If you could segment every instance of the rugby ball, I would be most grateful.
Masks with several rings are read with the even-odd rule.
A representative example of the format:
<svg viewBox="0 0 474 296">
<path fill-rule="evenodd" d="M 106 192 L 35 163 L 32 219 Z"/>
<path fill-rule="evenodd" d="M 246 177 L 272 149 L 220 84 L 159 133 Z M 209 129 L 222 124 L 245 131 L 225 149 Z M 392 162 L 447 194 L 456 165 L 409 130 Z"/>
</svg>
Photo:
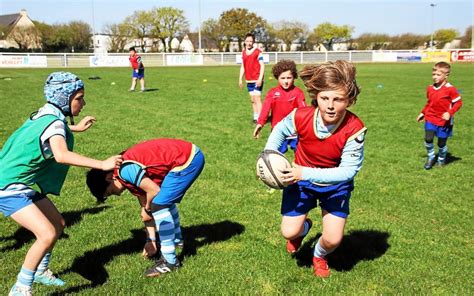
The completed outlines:
<svg viewBox="0 0 474 296">
<path fill-rule="evenodd" d="M 292 167 L 290 163 L 286 157 L 278 151 L 270 150 L 264 150 L 259 156 L 257 160 L 256 167 L 256 173 L 258 178 L 264 183 L 268 186 L 275 189 L 282 189 L 289 185 L 282 181 L 283 177 L 282 171 Z"/>
</svg>

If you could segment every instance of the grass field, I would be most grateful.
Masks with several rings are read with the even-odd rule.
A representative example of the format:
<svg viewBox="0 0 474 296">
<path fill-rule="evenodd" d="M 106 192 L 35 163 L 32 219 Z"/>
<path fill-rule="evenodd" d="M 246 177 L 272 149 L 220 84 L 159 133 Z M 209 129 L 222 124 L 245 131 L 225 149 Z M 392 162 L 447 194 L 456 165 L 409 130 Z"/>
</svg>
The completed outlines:
<svg viewBox="0 0 474 296">
<path fill-rule="evenodd" d="M 147 68 L 147 85 L 152 91 L 141 93 L 128 93 L 130 69 L 69 69 L 85 80 L 87 105 L 80 116 L 92 115 L 99 119 L 89 131 L 76 134 L 75 152 L 103 159 L 145 139 L 160 137 L 171 137 L 189 140 L 201 147 L 206 157 L 206 168 L 179 206 L 186 246 L 182 253 L 183 269 L 160 278 L 147 279 L 142 272 L 153 263 L 141 257 L 144 235 L 137 201 L 128 193 L 109 199 L 105 205 L 97 205 L 85 186 L 85 168 L 71 168 L 60 197 L 51 197 L 66 219 L 67 228 L 54 249 L 51 268 L 67 282 L 65 289 L 34 285 L 37 295 L 230 295 L 348 295 L 413 294 L 472 295 L 474 272 L 473 214 L 470 208 L 474 200 L 474 130 L 474 64 L 454 64 L 450 80 L 461 92 L 464 104 L 456 119 L 453 138 L 448 141 L 451 162 L 443 168 L 424 169 L 423 125 L 416 122 L 415 118 L 425 103 L 425 88 L 431 81 L 431 64 L 359 64 L 357 80 L 363 91 L 353 109 L 368 126 L 364 166 L 356 178 L 356 186 L 351 199 L 351 211 L 343 244 L 328 260 L 333 273 L 327 281 L 313 277 L 311 266 L 312 246 L 320 234 L 319 211 L 314 209 L 309 216 L 316 222 L 297 257 L 287 256 L 279 228 L 280 192 L 269 194 L 255 176 L 255 158 L 263 148 L 269 132 L 267 125 L 261 139 L 252 139 L 251 109 L 247 93 L 237 86 L 238 67 L 215 67 Z M 44 103 L 42 96 L 43 83 L 51 69 L 2 69 L 0 73 L 0 148 L 11 133 L 34 111 Z M 10 219 L 0 218 L 0 293 L 5 295 L 14 282 L 26 252 L 34 238 Z M 265 91 L 276 85 L 276 80 L 269 80 L 271 67 L 267 66 Z M 101 80 L 87 80 L 91 76 L 101 76 Z"/>
</svg>

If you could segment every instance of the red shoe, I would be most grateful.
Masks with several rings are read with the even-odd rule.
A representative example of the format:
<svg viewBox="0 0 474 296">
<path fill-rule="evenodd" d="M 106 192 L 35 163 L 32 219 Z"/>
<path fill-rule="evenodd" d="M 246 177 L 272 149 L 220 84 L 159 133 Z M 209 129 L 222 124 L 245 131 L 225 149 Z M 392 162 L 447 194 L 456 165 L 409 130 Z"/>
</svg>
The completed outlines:
<svg viewBox="0 0 474 296">
<path fill-rule="evenodd" d="M 314 275 L 317 277 L 326 278 L 330 276 L 330 270 L 327 264 L 327 260 L 326 259 L 313 256 L 313 265 Z"/>
<path fill-rule="evenodd" d="M 303 240 L 306 235 L 305 236 L 301 236 L 296 238 L 292 240 L 287 240 L 286 245 L 287 252 L 292 254 L 296 252 L 301 247 L 302 243 Z M 304 221 L 308 221 L 310 230 L 312 226 L 312 220 L 308 218 Z M 309 234 L 309 229 L 308 231 Z"/>
</svg>

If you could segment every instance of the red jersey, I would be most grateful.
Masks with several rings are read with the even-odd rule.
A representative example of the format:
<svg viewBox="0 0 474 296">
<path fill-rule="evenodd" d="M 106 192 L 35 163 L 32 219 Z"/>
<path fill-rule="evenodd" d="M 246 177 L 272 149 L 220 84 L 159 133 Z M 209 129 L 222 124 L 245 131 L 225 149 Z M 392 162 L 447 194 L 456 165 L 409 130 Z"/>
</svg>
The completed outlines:
<svg viewBox="0 0 474 296">
<path fill-rule="evenodd" d="M 242 52 L 242 63 L 243 63 L 246 82 L 256 82 L 258 79 L 260 74 L 261 68 L 260 61 L 264 62 L 263 61 L 262 51 L 258 48 L 254 48 L 249 55 L 247 53 L 245 48 Z"/>
<path fill-rule="evenodd" d="M 280 86 L 273 88 L 267 93 L 257 123 L 263 126 L 266 122 L 271 110 L 272 117 L 271 124 L 272 128 L 296 108 L 304 107 L 306 106 L 304 93 L 301 89 L 295 86 L 287 90 L 284 89 Z"/>
<path fill-rule="evenodd" d="M 347 142 L 354 139 L 359 135 L 367 129 L 363 123 L 356 115 L 347 110 L 344 117 L 335 126 L 332 131 L 330 136 L 323 139 L 318 138 L 316 128 L 317 117 L 319 112 L 318 109 L 312 106 L 300 108 L 295 110 L 294 120 L 296 131 L 299 139 L 295 155 L 295 163 L 299 165 L 314 168 L 334 168 L 339 166 L 343 150 Z"/>
<path fill-rule="evenodd" d="M 141 56 L 134 54 L 134 55 L 129 57 L 129 60 L 133 69 L 133 70 L 142 69 L 144 68 L 144 66 L 142 62 Z"/>
<path fill-rule="evenodd" d="M 128 162 L 132 162 L 137 164 L 145 170 L 145 176 L 149 178 L 160 187 L 164 178 L 172 170 L 176 170 L 183 166 L 187 165 L 192 159 L 194 147 L 192 143 L 186 141 L 175 139 L 156 139 L 143 142 L 133 146 L 126 150 L 123 154 L 123 165 Z M 146 195 L 145 191 L 123 180 L 119 176 L 119 169 L 114 169 L 114 175 L 133 195 L 140 196 Z"/>
<path fill-rule="evenodd" d="M 421 112 L 424 114 L 425 120 L 430 122 L 438 126 L 445 126 L 446 124 L 450 124 L 450 120 L 446 121 L 447 120 L 442 119 L 442 114 L 448 111 L 451 116 L 460 109 L 462 105 L 462 101 L 460 96 L 456 88 L 449 83 L 446 83 L 438 88 L 431 85 L 427 87 L 427 96 L 428 100 L 427 103 Z"/>
</svg>

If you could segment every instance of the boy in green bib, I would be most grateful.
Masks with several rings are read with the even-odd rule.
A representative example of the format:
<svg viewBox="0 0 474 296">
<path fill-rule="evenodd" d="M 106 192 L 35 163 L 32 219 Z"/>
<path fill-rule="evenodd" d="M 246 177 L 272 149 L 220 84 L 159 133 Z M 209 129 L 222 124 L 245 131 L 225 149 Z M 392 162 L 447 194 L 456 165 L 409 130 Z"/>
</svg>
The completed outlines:
<svg viewBox="0 0 474 296">
<path fill-rule="evenodd" d="M 73 152 L 74 140 L 73 132 L 81 132 L 90 128 L 95 121 L 95 117 L 87 116 L 76 125 L 68 125 L 66 119 L 68 115 L 73 123 L 73 116 L 77 116 L 85 105 L 84 94 L 84 83 L 74 74 L 67 72 L 54 72 L 48 77 L 44 86 L 44 95 L 47 103 L 30 117 L 21 127 L 12 134 L 4 144 L 0 152 L 0 211 L 5 217 L 9 216 L 20 225 L 35 234 L 36 240 L 27 252 L 16 282 L 10 291 L 9 295 L 32 295 L 31 289 L 33 282 L 37 282 L 48 285 L 60 286 L 65 285 L 63 281 L 54 275 L 48 267 L 52 249 L 63 230 L 65 226 L 65 221 L 47 194 L 59 195 L 70 165 L 100 169 L 107 171 L 112 169 L 121 163 L 121 156 L 114 156 L 102 161 L 89 158 Z"/>
</svg>

